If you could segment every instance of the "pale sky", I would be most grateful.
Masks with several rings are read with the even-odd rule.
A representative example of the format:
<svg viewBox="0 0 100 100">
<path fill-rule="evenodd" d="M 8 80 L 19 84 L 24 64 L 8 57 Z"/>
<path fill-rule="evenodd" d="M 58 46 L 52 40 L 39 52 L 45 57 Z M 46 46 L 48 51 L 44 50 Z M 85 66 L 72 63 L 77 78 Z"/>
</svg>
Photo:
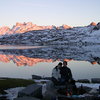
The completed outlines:
<svg viewBox="0 0 100 100">
<path fill-rule="evenodd" d="M 96 22 L 97 24 L 100 20 L 100 0 L 0 0 L 0 27 L 3 26 L 9 26 L 11 27 L 17 23 L 15 22 L 22 22 L 20 23 L 27 22 L 32 22 L 33 24 L 42 25 L 54 25 L 59 26 L 63 24 L 66 24 L 70 26 L 84 26 L 90 24 L 92 22 Z"/>
</svg>

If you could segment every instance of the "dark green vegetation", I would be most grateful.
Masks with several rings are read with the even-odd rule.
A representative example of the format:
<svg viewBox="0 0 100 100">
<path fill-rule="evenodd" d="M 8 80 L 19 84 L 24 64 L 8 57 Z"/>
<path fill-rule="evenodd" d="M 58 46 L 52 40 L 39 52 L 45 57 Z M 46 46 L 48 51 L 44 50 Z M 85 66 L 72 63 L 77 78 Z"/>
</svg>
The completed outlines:
<svg viewBox="0 0 100 100">
<path fill-rule="evenodd" d="M 20 87 L 24 87 L 28 85 L 36 83 L 32 80 L 21 79 L 7 78 L 0 78 L 0 93 L 3 94 L 5 93 L 4 90 L 10 88 Z"/>
</svg>

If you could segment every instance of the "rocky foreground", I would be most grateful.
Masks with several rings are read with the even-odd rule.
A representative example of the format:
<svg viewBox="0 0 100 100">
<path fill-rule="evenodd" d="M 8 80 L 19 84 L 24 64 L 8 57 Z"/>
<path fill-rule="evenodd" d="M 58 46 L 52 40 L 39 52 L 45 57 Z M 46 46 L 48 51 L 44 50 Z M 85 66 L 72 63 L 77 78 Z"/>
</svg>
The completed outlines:
<svg viewBox="0 0 100 100">
<path fill-rule="evenodd" d="M 12 88 L 4 91 L 8 92 L 7 93 L 7 95 L 5 95 L 5 99 L 2 100 L 67 100 L 65 99 L 70 100 L 99 100 L 100 98 L 100 83 L 94 83 L 96 84 L 92 83 L 76 83 L 77 88 L 79 92 L 74 94 L 68 95 L 64 92 L 61 92 L 62 90 L 60 92 L 59 94 L 58 90 L 61 89 L 66 90 L 67 91 L 65 87 L 66 86 L 55 86 L 55 88 L 53 84 L 50 80 L 46 80 L 40 79 L 42 80 L 35 80 L 36 84 L 32 84 L 25 87 L 20 87 Z M 4 98 L 4 96 L 0 96 L 2 98 Z M 95 82 L 97 82 L 96 79 Z M 99 81 L 100 82 L 100 78 Z"/>
</svg>

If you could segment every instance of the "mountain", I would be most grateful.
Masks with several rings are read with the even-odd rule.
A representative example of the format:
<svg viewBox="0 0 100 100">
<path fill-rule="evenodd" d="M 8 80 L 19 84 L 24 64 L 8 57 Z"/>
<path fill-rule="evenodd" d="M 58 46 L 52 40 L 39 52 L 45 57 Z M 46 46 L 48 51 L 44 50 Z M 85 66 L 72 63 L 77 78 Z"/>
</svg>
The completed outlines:
<svg viewBox="0 0 100 100">
<path fill-rule="evenodd" d="M 6 26 L 2 27 L 0 27 L 0 35 L 4 35 L 10 31 L 10 28 Z"/>
<path fill-rule="evenodd" d="M 98 25 L 94 22 L 90 23 L 90 25 L 94 26 Z"/>
<path fill-rule="evenodd" d="M 26 22 L 22 23 L 18 23 L 17 21 L 16 25 L 14 25 L 11 29 L 8 27 L 7 26 L 3 27 L 0 28 L 0 35 L 10 34 L 21 33 L 22 33 L 34 30 L 40 30 L 51 29 L 55 28 L 62 29 L 66 29 L 71 28 L 71 27 L 67 25 L 63 25 L 58 27 L 54 26 L 39 26 L 35 24 L 31 24 L 33 23 L 31 22 L 24 23 Z"/>
<path fill-rule="evenodd" d="M 23 26 L 23 24 L 18 24 L 17 22 L 16 26 L 13 27 L 13 33 L 9 34 L 6 34 L 0 37 L 0 44 L 2 45 L 6 44 L 7 45 L 32 45 L 37 46 L 42 45 L 42 46 L 46 45 L 44 46 L 51 45 L 64 45 L 68 44 L 75 45 L 85 45 L 92 44 L 97 43 L 95 44 L 100 44 L 100 23 L 99 23 L 96 25 L 93 24 L 93 23 L 87 26 L 82 27 L 78 27 L 68 28 L 65 24 L 65 26 L 59 27 L 54 27 L 53 25 L 52 29 L 50 26 L 47 30 L 46 28 L 48 27 L 44 28 L 40 29 L 42 30 L 34 30 L 26 32 L 21 34 L 18 33 L 14 34 L 15 30 L 17 32 L 19 32 L 18 26 Z M 33 25 L 28 23 L 30 26 Z M 65 27 L 66 26 L 67 30 L 66 28 L 65 30 Z"/>
</svg>

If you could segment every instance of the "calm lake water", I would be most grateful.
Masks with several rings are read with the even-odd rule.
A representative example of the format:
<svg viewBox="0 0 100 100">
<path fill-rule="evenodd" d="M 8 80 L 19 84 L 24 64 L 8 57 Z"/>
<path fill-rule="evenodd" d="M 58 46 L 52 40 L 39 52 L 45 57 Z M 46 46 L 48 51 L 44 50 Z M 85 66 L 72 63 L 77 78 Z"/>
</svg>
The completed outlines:
<svg viewBox="0 0 100 100">
<path fill-rule="evenodd" d="M 65 46 L 61 46 L 57 47 L 53 46 L 45 47 L 37 46 L 39 47 L 29 46 L 31 47 L 25 46 L 0 46 L 0 77 L 8 77 L 17 78 L 21 78 L 30 79 L 33 74 L 35 75 L 39 75 L 45 77 L 51 76 L 52 70 L 59 62 L 64 60 L 68 61 L 68 67 L 71 69 L 74 79 L 87 79 L 96 78 L 100 78 L 100 46 L 98 45 L 80 46 L 71 46 L 67 45 Z"/>
</svg>

